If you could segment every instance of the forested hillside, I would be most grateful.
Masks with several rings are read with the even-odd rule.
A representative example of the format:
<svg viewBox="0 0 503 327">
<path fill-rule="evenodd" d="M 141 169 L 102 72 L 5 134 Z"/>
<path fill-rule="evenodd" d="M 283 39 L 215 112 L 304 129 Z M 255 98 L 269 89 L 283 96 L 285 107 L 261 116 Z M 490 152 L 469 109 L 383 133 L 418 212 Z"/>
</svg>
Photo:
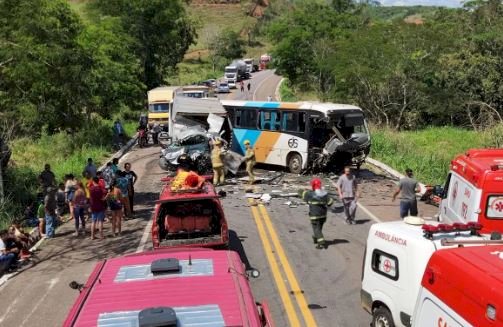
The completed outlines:
<svg viewBox="0 0 503 327">
<path fill-rule="evenodd" d="M 273 54 L 278 71 L 288 78 L 291 86 L 297 95 L 312 92 L 320 99 L 341 102 L 355 103 L 363 108 L 373 123 L 395 129 L 415 129 L 428 126 L 452 125 L 481 129 L 502 121 L 503 109 L 503 5 L 500 0 L 469 2 L 469 8 L 457 9 L 437 9 L 427 8 L 418 12 L 406 12 L 408 16 L 393 20 L 394 15 L 388 8 L 373 8 L 366 5 L 355 5 L 349 2 L 334 1 L 333 5 L 299 0 L 284 14 L 276 16 L 268 25 L 267 32 L 274 46 Z M 410 19 L 410 14 L 414 14 L 417 19 Z"/>
</svg>

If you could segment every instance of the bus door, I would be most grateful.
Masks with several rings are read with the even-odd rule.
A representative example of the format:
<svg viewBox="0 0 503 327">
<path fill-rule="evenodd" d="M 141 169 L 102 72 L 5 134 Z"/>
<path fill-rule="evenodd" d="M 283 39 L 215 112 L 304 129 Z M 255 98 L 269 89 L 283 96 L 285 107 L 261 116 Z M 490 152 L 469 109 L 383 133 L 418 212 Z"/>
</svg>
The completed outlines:
<svg viewBox="0 0 503 327">
<path fill-rule="evenodd" d="M 282 144 L 280 143 L 281 127 L 280 112 L 277 110 L 267 109 L 259 110 L 259 128 L 261 132 L 259 139 L 255 145 L 255 152 L 257 161 L 272 164 L 284 166 L 284 162 L 281 161 L 281 150 Z"/>
<path fill-rule="evenodd" d="M 299 110 L 294 110 L 290 111 L 281 111 L 281 125 L 282 137 L 285 141 L 279 142 L 282 144 L 281 151 L 281 157 L 284 163 L 286 162 L 289 152 L 298 152 L 303 157 L 303 161 L 307 160 L 308 144 L 306 134 L 306 113 Z"/>
</svg>

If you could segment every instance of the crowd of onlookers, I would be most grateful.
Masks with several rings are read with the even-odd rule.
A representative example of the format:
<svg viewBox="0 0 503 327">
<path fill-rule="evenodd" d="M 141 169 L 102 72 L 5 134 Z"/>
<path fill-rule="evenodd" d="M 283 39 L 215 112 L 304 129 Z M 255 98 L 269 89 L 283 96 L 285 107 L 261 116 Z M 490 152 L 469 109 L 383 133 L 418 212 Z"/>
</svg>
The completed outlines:
<svg viewBox="0 0 503 327">
<path fill-rule="evenodd" d="M 119 169 L 119 160 L 115 158 L 100 172 L 93 162 L 92 158 L 89 158 L 80 178 L 70 174 L 65 175 L 64 181 L 57 183 L 55 174 L 51 170 L 50 164 L 46 164 L 38 179 L 40 186 L 40 191 L 36 202 L 27 207 L 25 214 L 27 225 L 37 225 L 40 238 L 54 238 L 57 225 L 73 217 L 75 226 L 74 236 L 78 237 L 89 233 L 91 239 L 104 239 L 103 225 L 105 221 L 111 222 L 111 235 L 115 237 L 121 234 L 121 223 L 124 218 L 132 218 L 134 213 L 134 185 L 137 180 L 137 175 L 131 169 L 131 163 L 125 163 L 123 169 Z M 13 224 L 9 230 L 2 233 L 0 240 L 0 275 L 5 271 L 15 269 L 18 261 L 27 258 L 31 254 L 29 250 L 35 240 L 28 234 L 23 232 L 18 224 Z M 86 226 L 89 221 L 91 226 L 87 231 Z"/>
</svg>

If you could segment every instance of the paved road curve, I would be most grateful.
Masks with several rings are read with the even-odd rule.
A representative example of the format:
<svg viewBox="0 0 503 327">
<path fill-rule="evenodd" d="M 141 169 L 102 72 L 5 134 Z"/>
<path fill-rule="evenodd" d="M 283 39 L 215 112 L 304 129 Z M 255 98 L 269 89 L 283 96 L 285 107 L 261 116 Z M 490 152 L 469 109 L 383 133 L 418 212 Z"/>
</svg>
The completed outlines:
<svg viewBox="0 0 503 327">
<path fill-rule="evenodd" d="M 312 243 L 310 226 L 307 216 L 307 206 L 301 204 L 293 208 L 284 204 L 286 199 L 273 199 L 268 206 L 252 205 L 244 198 L 245 192 L 241 185 L 225 186 L 228 196 L 222 200 L 231 230 L 231 248 L 239 252 L 246 265 L 261 270 L 261 277 L 251 280 L 254 293 L 259 300 L 266 299 L 269 303 L 277 326 L 321 326 L 325 327 L 346 326 L 368 326 L 371 318 L 360 308 L 359 295 L 362 257 L 368 230 L 373 220 L 360 209 L 358 214 L 359 224 L 352 226 L 344 225 L 341 205 L 337 201 L 325 227 L 325 235 L 331 245 L 325 250 L 317 250 Z M 140 179 L 136 185 L 138 200 L 136 219 L 125 222 L 124 235 L 119 238 L 92 241 L 87 238 L 71 236 L 73 220 L 58 229 L 58 237 L 43 244 L 33 267 L 13 278 L 0 288 L 0 326 L 60 326 L 78 294 L 67 286 L 73 280 L 85 282 L 97 261 L 127 253 L 151 249 L 150 228 L 149 222 L 152 208 L 161 186 L 160 179 L 164 174 L 157 164 L 159 148 L 152 147 L 144 149 L 133 149 L 120 163 L 131 162 Z M 251 93 L 234 90 L 232 94 L 220 97 L 254 100 L 263 100 L 274 92 L 279 79 L 271 70 L 253 74 Z M 267 192 L 284 187 L 287 192 L 308 186 L 309 177 L 287 175 L 282 186 L 257 185 L 256 192 Z M 375 202 L 373 191 L 388 192 L 390 182 L 381 177 L 374 183 L 375 175 L 368 171 L 366 201 Z M 388 217 L 393 217 L 397 206 L 390 206 L 379 211 L 379 217 L 384 220 Z M 258 173 L 267 174 L 265 169 Z M 106 226 L 108 235 L 110 226 Z"/>
</svg>

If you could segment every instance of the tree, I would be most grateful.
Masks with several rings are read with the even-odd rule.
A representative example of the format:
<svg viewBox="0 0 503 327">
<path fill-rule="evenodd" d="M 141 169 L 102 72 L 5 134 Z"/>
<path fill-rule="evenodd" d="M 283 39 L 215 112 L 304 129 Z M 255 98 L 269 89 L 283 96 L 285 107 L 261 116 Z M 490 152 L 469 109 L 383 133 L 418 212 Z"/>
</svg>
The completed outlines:
<svg viewBox="0 0 503 327">
<path fill-rule="evenodd" d="M 116 111 L 122 107 L 136 108 L 141 107 L 144 100 L 145 87 L 139 78 L 141 74 L 140 60 L 132 52 L 133 43 L 132 38 L 126 35 L 123 30 L 118 18 L 110 17 L 104 17 L 101 21 L 86 28 L 79 37 L 79 43 L 82 47 L 85 54 L 85 74 L 80 78 L 85 86 L 85 111 L 88 116 L 92 113 L 97 113 L 104 117 L 110 117 Z"/>
<path fill-rule="evenodd" d="M 109 15 L 120 18 L 124 31 L 134 39 L 134 52 L 139 59 L 142 69 L 141 79 L 148 89 L 153 88 L 164 83 L 168 74 L 182 59 L 190 45 L 194 43 L 196 35 L 194 27 L 187 14 L 183 3 L 179 0 L 101 0 L 97 0 L 91 5 L 100 11 L 104 16 Z"/>
<path fill-rule="evenodd" d="M 80 123 L 80 110 L 83 99 L 81 95 L 83 86 L 80 78 L 82 74 L 82 52 L 77 40 L 83 26 L 77 15 L 72 12 L 65 0 L 24 0 L 14 1 L 0 0 L 0 111 L 6 113 L 7 118 L 20 123 L 21 128 L 28 130 L 33 127 L 35 132 L 39 132 L 44 124 L 51 131 Z"/>
<path fill-rule="evenodd" d="M 214 55 L 228 60 L 232 60 L 237 58 L 241 58 L 246 52 L 244 48 L 245 42 L 242 40 L 237 32 L 230 30 L 224 30 L 214 38 L 212 42 L 210 42 L 210 51 L 214 51 Z"/>
</svg>

